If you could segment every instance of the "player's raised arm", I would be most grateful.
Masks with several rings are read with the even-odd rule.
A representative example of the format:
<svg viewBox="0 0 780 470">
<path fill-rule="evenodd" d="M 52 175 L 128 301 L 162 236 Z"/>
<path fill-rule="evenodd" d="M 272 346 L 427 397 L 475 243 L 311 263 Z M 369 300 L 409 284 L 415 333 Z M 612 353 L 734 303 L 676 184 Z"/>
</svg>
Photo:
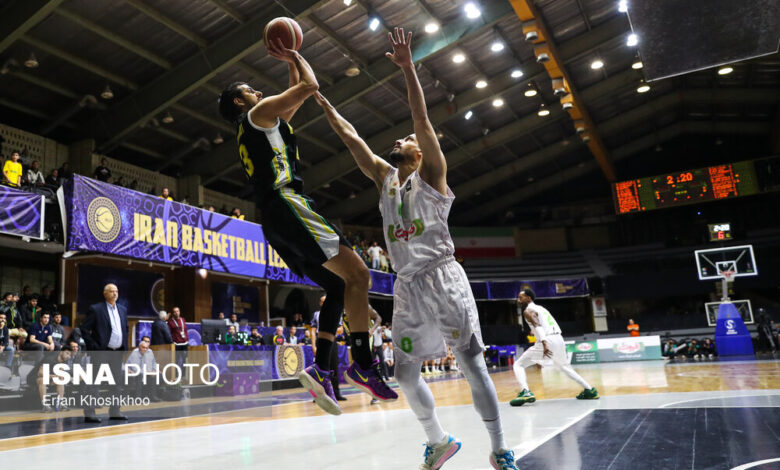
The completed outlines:
<svg viewBox="0 0 780 470">
<path fill-rule="evenodd" d="M 405 34 L 403 28 L 395 28 L 394 33 L 387 33 L 393 48 L 393 53 L 386 53 L 387 57 L 400 67 L 403 72 L 408 94 L 408 102 L 411 112 L 417 141 L 423 155 L 420 170 L 420 176 L 427 182 L 441 193 L 446 195 L 446 179 L 447 165 L 434 130 L 428 118 L 426 105 L 423 92 L 413 62 L 410 48 L 412 33 Z"/>
<path fill-rule="evenodd" d="M 248 113 L 252 122 L 262 127 L 272 127 L 278 117 L 288 122 L 306 99 L 318 90 L 319 86 L 313 71 L 308 63 L 297 51 L 284 48 L 281 40 L 277 38 L 277 43 L 268 45 L 269 52 L 273 57 L 290 63 L 297 71 L 297 79 L 291 73 L 290 80 L 291 85 L 295 79 L 296 83 L 282 93 L 262 100 Z"/>
<path fill-rule="evenodd" d="M 320 92 L 315 93 L 315 100 L 323 109 L 330 125 L 347 147 L 352 155 L 361 171 L 375 183 L 380 190 L 381 190 L 385 178 L 390 168 L 389 164 L 373 153 L 366 143 L 359 135 L 354 127 L 342 116 L 338 112 L 326 98 Z"/>
</svg>

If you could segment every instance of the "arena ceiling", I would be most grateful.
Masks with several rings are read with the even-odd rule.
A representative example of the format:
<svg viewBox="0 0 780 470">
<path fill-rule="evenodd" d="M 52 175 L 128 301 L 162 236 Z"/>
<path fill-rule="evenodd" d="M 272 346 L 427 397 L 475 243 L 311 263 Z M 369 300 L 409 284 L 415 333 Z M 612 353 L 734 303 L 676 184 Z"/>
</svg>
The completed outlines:
<svg viewBox="0 0 780 470">
<path fill-rule="evenodd" d="M 524 40 L 521 22 L 509 1 L 474 1 L 482 13 L 471 20 L 464 12 L 465 0 L 121 0 L 0 0 L 0 121 L 68 143 L 91 136 L 102 154 L 175 176 L 199 174 L 207 187 L 230 194 L 245 194 L 245 180 L 238 161 L 233 129 L 216 112 L 216 98 L 224 84 L 245 80 L 268 95 L 279 92 L 287 86 L 287 66 L 269 56 L 262 43 L 262 27 L 276 16 L 296 17 L 304 32 L 302 54 L 312 63 L 324 93 L 380 155 L 390 149 L 395 139 L 412 132 L 402 75 L 385 57 L 388 27 L 403 26 L 415 32 L 414 52 L 432 120 L 449 161 L 449 183 L 458 197 L 449 220 L 456 225 L 493 225 L 507 222 L 506 214 L 523 205 L 609 197 L 609 172 L 577 135 L 571 119 L 562 109 L 543 66 L 536 62 L 532 46 Z M 631 27 L 614 0 L 537 0 L 533 5 L 550 34 L 560 60 L 595 127 L 608 162 L 620 180 L 637 176 L 713 163 L 712 159 L 739 160 L 776 152 L 780 114 L 780 57 L 776 55 L 734 64 L 732 73 L 722 76 L 712 69 L 651 83 L 648 93 L 636 92 L 643 74 L 631 66 L 637 61 L 636 48 L 625 44 Z M 299 137 L 306 187 L 327 215 L 354 223 L 377 223 L 376 190 L 359 171 L 313 101 L 300 109 L 292 122 Z M 540 92 L 533 98 L 523 95 L 530 82 Z M 423 28 L 434 21 L 441 29 L 428 35 Z M 551 111 L 545 118 L 536 115 L 543 102 Z M 350 78 L 345 72 L 357 68 L 361 73 Z M 741 147 L 754 153 L 733 155 Z M 730 151 L 715 151 L 725 141 Z M 108 86 L 113 98 L 103 98 Z M 596 59 L 605 65 L 591 68 Z M 495 42 L 505 47 L 494 52 Z"/>
</svg>

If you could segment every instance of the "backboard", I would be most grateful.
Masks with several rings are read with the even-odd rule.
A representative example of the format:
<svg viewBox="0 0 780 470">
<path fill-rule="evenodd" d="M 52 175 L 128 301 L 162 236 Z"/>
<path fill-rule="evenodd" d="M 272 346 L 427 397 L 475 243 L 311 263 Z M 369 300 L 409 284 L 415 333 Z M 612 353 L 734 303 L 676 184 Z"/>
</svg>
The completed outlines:
<svg viewBox="0 0 780 470">
<path fill-rule="evenodd" d="M 745 324 L 754 324 L 754 319 L 750 300 L 734 300 L 730 302 L 733 303 L 743 320 Z M 716 327 L 717 318 L 719 307 L 723 302 L 709 302 L 705 304 L 705 311 L 707 318 L 708 326 L 712 327 Z"/>
<path fill-rule="evenodd" d="M 734 271 L 733 277 L 758 276 L 758 271 L 752 245 L 742 245 L 729 247 L 700 250 L 696 250 L 695 255 L 699 280 L 720 280 L 724 278 L 721 271 Z"/>
</svg>

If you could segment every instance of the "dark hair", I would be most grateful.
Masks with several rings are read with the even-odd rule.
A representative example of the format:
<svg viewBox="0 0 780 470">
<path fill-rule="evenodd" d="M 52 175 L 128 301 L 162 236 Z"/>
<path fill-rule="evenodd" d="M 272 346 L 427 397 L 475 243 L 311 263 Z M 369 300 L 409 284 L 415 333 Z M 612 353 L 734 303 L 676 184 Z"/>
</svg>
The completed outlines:
<svg viewBox="0 0 780 470">
<path fill-rule="evenodd" d="M 528 296 L 530 297 L 532 301 L 535 301 L 535 294 L 533 290 L 529 287 L 521 289 L 521 292 L 523 292 Z"/>
<path fill-rule="evenodd" d="M 247 84 L 244 82 L 234 82 L 224 88 L 220 95 L 218 102 L 220 115 L 226 120 L 233 124 L 236 124 L 240 121 L 243 114 L 242 110 L 234 103 L 234 99 L 242 97 L 242 93 L 241 86 Z"/>
</svg>

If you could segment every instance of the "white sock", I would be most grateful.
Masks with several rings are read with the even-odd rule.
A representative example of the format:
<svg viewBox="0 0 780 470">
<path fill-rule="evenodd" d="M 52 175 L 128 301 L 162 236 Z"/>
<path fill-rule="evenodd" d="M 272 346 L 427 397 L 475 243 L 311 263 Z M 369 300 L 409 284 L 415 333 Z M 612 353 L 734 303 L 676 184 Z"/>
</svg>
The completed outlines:
<svg viewBox="0 0 780 470">
<path fill-rule="evenodd" d="M 475 344 L 476 338 L 472 335 L 472 346 L 466 351 L 454 353 L 471 388 L 473 402 L 477 411 L 482 418 L 491 440 L 491 447 L 493 452 L 499 452 L 507 448 L 504 437 L 498 406 L 498 401 L 495 387 L 489 376 L 486 365 L 481 353 Z"/>
<path fill-rule="evenodd" d="M 440 443 L 447 437 L 438 420 L 435 410 L 434 398 L 428 386 L 422 379 L 420 375 L 420 363 L 405 363 L 396 365 L 396 378 L 412 410 L 423 427 L 427 437 L 428 443 L 433 444 Z"/>
<path fill-rule="evenodd" d="M 513 370 L 516 378 L 522 390 L 529 389 L 527 381 L 527 377 L 525 371 L 525 365 L 522 361 L 518 361 L 514 363 Z"/>
<path fill-rule="evenodd" d="M 566 364 L 561 366 L 561 368 L 568 376 L 579 384 L 583 387 L 588 390 L 592 388 L 590 384 L 575 371 L 570 365 Z"/>
</svg>

